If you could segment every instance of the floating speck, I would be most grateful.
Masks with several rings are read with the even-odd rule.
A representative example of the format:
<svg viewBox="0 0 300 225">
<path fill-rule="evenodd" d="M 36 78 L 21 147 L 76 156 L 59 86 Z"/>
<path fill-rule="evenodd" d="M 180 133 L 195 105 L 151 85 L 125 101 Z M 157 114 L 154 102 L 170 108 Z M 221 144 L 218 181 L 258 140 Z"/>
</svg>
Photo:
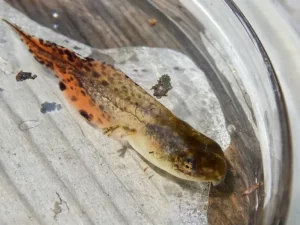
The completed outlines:
<svg viewBox="0 0 300 225">
<path fill-rule="evenodd" d="M 55 12 L 51 15 L 55 18 L 58 18 L 59 17 L 58 13 Z"/>
<path fill-rule="evenodd" d="M 150 18 L 148 21 L 149 25 L 151 26 L 155 26 L 157 24 L 157 20 L 153 18 Z"/>
<path fill-rule="evenodd" d="M 58 24 L 53 24 L 53 28 L 56 29 L 58 28 Z"/>
<path fill-rule="evenodd" d="M 30 72 L 24 72 L 21 70 L 16 76 L 16 80 L 19 81 L 23 81 L 29 79 L 33 79 L 33 80 L 38 76 L 36 75 L 32 75 L 32 73 Z"/>
</svg>

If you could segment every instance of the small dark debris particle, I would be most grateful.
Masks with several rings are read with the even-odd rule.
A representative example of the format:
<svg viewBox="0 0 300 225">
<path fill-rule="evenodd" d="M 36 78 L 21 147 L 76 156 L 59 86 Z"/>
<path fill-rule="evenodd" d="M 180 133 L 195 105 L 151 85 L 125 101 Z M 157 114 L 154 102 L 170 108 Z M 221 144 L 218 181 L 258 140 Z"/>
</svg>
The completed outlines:
<svg viewBox="0 0 300 225">
<path fill-rule="evenodd" d="M 29 79 L 33 79 L 33 80 L 38 76 L 36 75 L 32 75 L 32 73 L 30 72 L 24 72 L 21 70 L 16 76 L 16 80 L 19 81 L 23 81 Z"/>
<path fill-rule="evenodd" d="M 63 82 L 59 82 L 59 86 L 61 91 L 67 90 L 66 89 L 67 87 L 66 86 Z"/>
<path fill-rule="evenodd" d="M 144 168 L 143 172 L 144 171 L 145 173 L 148 168 L 149 167 Z"/>
<path fill-rule="evenodd" d="M 0 92 L 3 92 L 5 90 L 1 88 L 0 87 Z"/>
<path fill-rule="evenodd" d="M 144 72 L 147 72 L 147 69 L 143 69 L 140 71 Z"/>
<path fill-rule="evenodd" d="M 167 96 L 168 91 L 172 89 L 171 82 L 171 81 L 170 77 L 166 74 L 162 76 L 161 76 L 158 81 L 158 84 L 154 85 L 151 89 L 152 90 L 153 88 L 154 92 L 153 95 L 158 99 L 164 96 Z"/>
<path fill-rule="evenodd" d="M 86 96 L 86 95 L 85 91 L 81 90 L 82 95 Z"/>
<path fill-rule="evenodd" d="M 149 25 L 151 26 L 155 26 L 157 24 L 157 20 L 153 18 L 150 18 L 148 21 Z"/>
<path fill-rule="evenodd" d="M 154 152 L 155 151 L 150 151 L 149 154 L 153 154 Z"/>
<path fill-rule="evenodd" d="M 134 73 L 135 72 L 139 71 L 137 69 L 133 69 Z"/>
<path fill-rule="evenodd" d="M 54 102 L 50 103 L 48 102 L 44 102 L 41 106 L 41 110 L 40 108 L 41 113 L 45 114 L 45 113 L 54 111 L 59 110 L 63 109 L 62 108 L 62 105 L 61 104 L 57 104 Z"/>
<path fill-rule="evenodd" d="M 175 70 L 180 70 L 180 68 L 176 66 L 172 68 Z"/>
</svg>

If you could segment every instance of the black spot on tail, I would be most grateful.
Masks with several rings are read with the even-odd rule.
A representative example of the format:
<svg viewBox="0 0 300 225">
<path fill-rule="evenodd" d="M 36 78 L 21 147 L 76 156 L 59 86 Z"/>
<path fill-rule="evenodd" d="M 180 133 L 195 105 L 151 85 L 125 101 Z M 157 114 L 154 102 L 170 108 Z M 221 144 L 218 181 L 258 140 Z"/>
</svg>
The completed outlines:
<svg viewBox="0 0 300 225">
<path fill-rule="evenodd" d="M 44 65 L 46 65 L 46 67 L 53 69 L 53 64 L 54 63 L 48 62 Z"/>
<path fill-rule="evenodd" d="M 61 91 L 62 91 L 66 90 L 66 86 L 63 82 L 59 82 L 59 86 Z"/>
<path fill-rule="evenodd" d="M 95 60 L 92 58 L 87 57 L 84 59 L 88 62 L 91 62 Z"/>
<path fill-rule="evenodd" d="M 89 117 L 88 113 L 84 110 L 80 110 L 79 112 L 81 116 L 88 120 L 89 118 Z"/>
<path fill-rule="evenodd" d="M 68 50 L 66 49 L 65 48 L 64 52 L 67 56 L 69 61 L 74 62 L 75 59 L 74 54 L 71 54 L 73 53 Z"/>
<path fill-rule="evenodd" d="M 84 110 L 79 110 L 80 115 L 85 118 L 85 119 L 89 121 L 92 120 L 93 116 L 92 114 L 88 114 L 88 112 Z"/>
</svg>

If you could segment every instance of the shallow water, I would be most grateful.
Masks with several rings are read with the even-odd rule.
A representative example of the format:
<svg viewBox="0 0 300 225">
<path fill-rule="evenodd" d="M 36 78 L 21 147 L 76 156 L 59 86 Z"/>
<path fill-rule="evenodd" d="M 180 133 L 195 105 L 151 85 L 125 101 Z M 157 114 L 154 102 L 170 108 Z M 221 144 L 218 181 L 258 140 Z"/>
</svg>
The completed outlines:
<svg viewBox="0 0 300 225">
<path fill-rule="evenodd" d="M 67 204 L 60 205 L 62 211 L 54 217 L 60 224 L 91 223 L 100 224 L 104 223 L 115 224 L 123 223 L 136 224 L 207 224 L 206 213 L 208 205 L 209 185 L 180 181 L 167 174 L 152 167 L 144 161 L 132 150 L 128 151 L 123 158 L 119 156 L 120 143 L 106 137 L 83 121 L 64 99 L 60 92 L 51 72 L 39 65 L 32 57 L 7 25 L 0 22 L 0 35 L 2 39 L 0 45 L 0 87 L 4 90 L 0 94 L 2 128 L 0 141 L 3 152 L 1 156 L 2 176 L 5 181 L 1 187 L 6 194 L 1 201 L 6 203 L 0 211 L 1 218 L 7 223 L 34 224 L 40 222 L 49 224 L 53 223 L 53 205 L 58 201 L 56 191 Z M 13 9 L 5 3 L 1 2 L 0 16 L 18 25 L 31 34 L 70 48 L 85 56 L 92 56 L 113 63 L 152 95 L 151 86 L 156 84 L 159 77 L 167 73 L 170 77 L 173 88 L 165 98 L 158 99 L 179 117 L 218 142 L 225 150 L 230 141 L 221 107 L 204 74 L 188 57 L 174 50 L 160 48 L 134 47 L 100 50 L 91 48 L 52 31 L 37 24 Z M 39 76 L 34 80 L 18 82 L 14 78 L 20 70 L 28 71 Z M 41 114 L 41 108 L 47 101 L 62 105 L 62 110 L 51 110 Z"/>
<path fill-rule="evenodd" d="M 25 200 L 19 204 L 7 208 L 19 207 L 19 211 L 25 207 L 30 208 L 29 215 L 37 221 L 51 224 L 54 220 L 63 224 L 82 222 L 86 224 L 98 223 L 159 224 L 207 224 L 207 215 L 209 224 L 257 224 L 263 213 L 262 207 L 268 205 L 271 194 L 271 153 L 278 150 L 280 141 L 277 113 L 273 87 L 270 81 L 267 62 L 261 55 L 242 21 L 228 9 L 227 1 L 210 2 L 193 0 L 189 1 L 166 0 L 136 1 L 105 0 L 69 2 L 62 0 L 41 3 L 37 0 L 16 1 L 8 2 L 26 15 L 20 13 L 0 0 L 0 16 L 19 25 L 29 33 L 72 49 L 84 56 L 90 56 L 116 65 L 152 95 L 151 88 L 163 74 L 170 76 L 172 88 L 160 101 L 178 116 L 219 143 L 225 151 L 229 169 L 225 181 L 217 187 L 180 181 L 149 165 L 133 150 L 128 150 L 124 157 L 119 156 L 120 143 L 113 141 L 85 123 L 69 105 L 58 90 L 58 85 L 52 73 L 36 63 L 15 35 L 4 23 L 0 23 L 0 69 L 2 79 L 0 95 L 5 133 L 1 139 L 5 154 L 0 159 L 7 177 L 6 182 L 10 182 L 15 190 L 11 194 L 21 193 Z M 38 76 L 35 80 L 16 82 L 15 76 L 20 70 L 29 71 Z M 266 181 L 264 185 L 247 196 L 240 194 L 262 180 Z M 149 18 L 158 20 L 155 26 L 149 24 Z M 25 178 L 30 184 L 17 183 Z M 59 196 L 67 202 L 68 207 L 60 201 Z M 50 207 L 40 207 L 40 203 Z M 58 213 L 54 218 L 53 210 Z M 53 108 L 61 105 L 59 110 Z M 14 219 L 12 214 L 8 219 Z"/>
</svg>

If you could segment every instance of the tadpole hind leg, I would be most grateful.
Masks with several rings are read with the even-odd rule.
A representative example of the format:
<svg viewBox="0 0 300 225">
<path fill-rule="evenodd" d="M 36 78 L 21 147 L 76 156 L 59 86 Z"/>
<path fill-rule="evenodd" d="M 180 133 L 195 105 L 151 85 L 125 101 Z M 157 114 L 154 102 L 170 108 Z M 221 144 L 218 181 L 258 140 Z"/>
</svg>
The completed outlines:
<svg viewBox="0 0 300 225">
<path fill-rule="evenodd" d="M 120 149 L 116 151 L 121 154 L 118 155 L 123 158 L 124 158 L 125 155 L 128 149 L 128 146 L 122 145 L 124 146 Z"/>
<path fill-rule="evenodd" d="M 122 148 L 116 151 L 120 153 L 119 156 L 123 158 L 124 158 L 125 155 L 128 149 L 129 151 L 130 147 L 132 149 L 131 145 L 125 140 L 120 140 L 120 141 L 122 144 Z"/>
</svg>

